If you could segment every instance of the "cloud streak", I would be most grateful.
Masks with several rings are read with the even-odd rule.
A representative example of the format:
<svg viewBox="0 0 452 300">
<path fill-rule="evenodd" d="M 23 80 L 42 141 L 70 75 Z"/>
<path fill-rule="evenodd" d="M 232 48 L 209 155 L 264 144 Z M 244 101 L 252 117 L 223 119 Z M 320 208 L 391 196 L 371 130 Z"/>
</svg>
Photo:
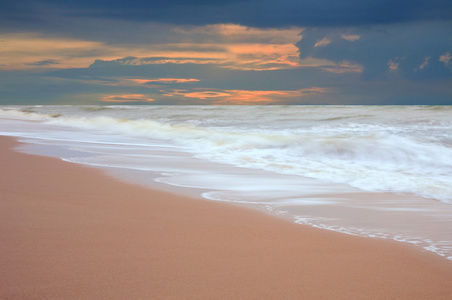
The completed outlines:
<svg viewBox="0 0 452 300">
<path fill-rule="evenodd" d="M 117 103 L 147 103 L 152 102 L 155 100 L 143 94 L 122 94 L 120 95 L 110 95 L 104 96 L 100 98 L 100 101 L 104 102 Z"/>
<path fill-rule="evenodd" d="M 300 38 L 301 28 L 279 29 L 260 29 L 231 24 L 219 24 L 196 27 L 177 27 L 173 28 L 180 40 L 167 43 L 135 44 L 110 44 L 103 42 L 55 37 L 34 33 L 6 34 L 0 35 L 0 64 L 2 69 L 26 69 L 43 67 L 64 68 L 77 68 L 89 66 L 96 60 L 109 61 L 115 60 L 119 63 L 131 65 L 179 63 L 216 64 L 225 68 L 259 70 L 290 68 L 299 66 L 299 57 L 298 48 L 294 45 Z"/>
<path fill-rule="evenodd" d="M 103 59 L 110 60 L 122 58 L 130 54 L 140 56 L 150 56 L 154 53 L 143 47 L 135 47 L 113 46 L 100 42 L 47 36 L 43 34 L 33 33 L 18 33 L 14 34 L 0 34 L 0 69 L 9 70 L 26 69 L 42 67 L 67 68 L 77 68 L 89 66 L 96 59 Z"/>
<path fill-rule="evenodd" d="M 217 104 L 239 105 L 262 104 L 279 104 L 300 103 L 307 102 L 312 98 L 324 94 L 328 94 L 332 92 L 332 90 L 327 88 L 314 87 L 310 88 L 295 90 L 215 90 L 207 90 L 199 89 L 194 91 L 182 90 L 175 90 L 168 92 L 162 95 L 169 97 L 180 96 L 187 98 L 195 98 L 199 100 L 208 100 L 203 102 L 206 104 Z"/>
</svg>

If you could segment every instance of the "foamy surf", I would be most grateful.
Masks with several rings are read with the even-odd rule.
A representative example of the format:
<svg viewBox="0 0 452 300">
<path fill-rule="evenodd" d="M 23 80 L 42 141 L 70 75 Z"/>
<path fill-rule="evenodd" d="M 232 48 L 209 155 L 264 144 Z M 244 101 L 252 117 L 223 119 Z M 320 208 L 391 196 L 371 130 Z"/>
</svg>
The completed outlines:
<svg viewBox="0 0 452 300">
<path fill-rule="evenodd" d="M 134 178 L 146 185 L 146 180 L 176 187 L 199 191 L 205 198 L 259 206 L 278 214 L 283 214 L 297 222 L 358 235 L 386 237 L 401 240 L 417 241 L 424 248 L 447 257 L 452 255 L 452 209 L 452 131 L 451 108 L 415 106 L 405 107 L 373 107 L 259 106 L 233 107 L 191 106 L 185 107 L 139 106 L 2 106 L 0 110 L 1 134 L 21 137 L 36 145 L 31 151 L 58 156 L 68 161 L 116 170 L 130 174 L 136 172 L 141 173 Z M 410 229 L 397 218 L 416 223 Z M 366 223 L 355 216 L 370 214 Z M 361 193 L 371 201 L 353 196 Z M 434 223 L 435 229 L 423 229 Z"/>
</svg>

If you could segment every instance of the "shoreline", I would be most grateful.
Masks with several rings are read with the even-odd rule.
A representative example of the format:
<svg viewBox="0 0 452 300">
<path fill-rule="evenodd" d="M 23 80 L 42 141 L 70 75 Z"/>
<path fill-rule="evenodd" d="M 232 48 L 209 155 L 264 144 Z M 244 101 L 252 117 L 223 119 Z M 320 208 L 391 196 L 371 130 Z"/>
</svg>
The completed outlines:
<svg viewBox="0 0 452 300">
<path fill-rule="evenodd" d="M 400 299 L 448 299 L 452 293 L 452 263 L 444 258 L 397 242 L 352 236 L 300 225 L 253 210 L 229 204 L 191 198 L 125 183 L 110 177 L 100 170 L 64 162 L 54 158 L 19 153 L 11 149 L 20 143 L 9 137 L 0 137 L 1 164 L 0 273 L 2 283 L 0 298 L 11 299 L 150 299 L 276 299 L 351 299 L 373 299 L 377 298 Z"/>
</svg>

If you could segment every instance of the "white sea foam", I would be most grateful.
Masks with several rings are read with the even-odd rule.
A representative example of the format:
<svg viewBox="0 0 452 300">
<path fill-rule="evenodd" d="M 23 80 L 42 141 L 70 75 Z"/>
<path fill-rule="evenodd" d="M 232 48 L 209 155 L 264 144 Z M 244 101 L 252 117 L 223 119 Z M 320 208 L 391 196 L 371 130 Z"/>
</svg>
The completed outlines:
<svg viewBox="0 0 452 300">
<path fill-rule="evenodd" d="M 356 118 L 357 122 L 351 122 L 353 116 L 330 118 L 326 121 L 315 120 L 321 124 L 315 126 L 311 123 L 301 122 L 295 129 L 296 119 L 289 120 L 286 127 L 282 127 L 283 119 L 272 128 L 271 123 L 257 125 L 253 128 L 238 117 L 239 126 L 235 125 L 231 119 L 209 120 L 209 126 L 194 125 L 192 119 L 188 122 L 180 110 L 172 116 L 168 115 L 152 118 L 152 114 L 146 118 L 139 114 L 139 119 L 120 118 L 122 110 L 109 109 L 114 112 L 113 116 L 90 116 L 72 113 L 67 114 L 51 110 L 45 113 L 39 113 L 29 109 L 21 110 L 3 110 L 3 115 L 46 121 L 48 125 L 69 126 L 86 130 L 94 130 L 122 136 L 166 141 L 184 148 L 201 158 L 217 162 L 287 174 L 305 176 L 339 183 L 343 183 L 368 191 L 388 191 L 410 193 L 450 203 L 452 199 L 452 158 L 451 135 L 445 130 L 450 129 L 451 123 L 448 119 L 431 120 L 427 123 L 396 122 L 384 123 L 375 116 L 368 117 L 370 122 L 362 122 L 366 117 L 361 114 Z M 126 116 L 133 116 L 130 112 L 133 108 L 128 107 Z M 345 118 L 346 122 L 336 123 Z M 100 112 L 91 108 L 90 112 Z M 428 124 L 434 124 L 432 129 Z M 200 110 L 202 116 L 205 112 Z"/>
</svg>

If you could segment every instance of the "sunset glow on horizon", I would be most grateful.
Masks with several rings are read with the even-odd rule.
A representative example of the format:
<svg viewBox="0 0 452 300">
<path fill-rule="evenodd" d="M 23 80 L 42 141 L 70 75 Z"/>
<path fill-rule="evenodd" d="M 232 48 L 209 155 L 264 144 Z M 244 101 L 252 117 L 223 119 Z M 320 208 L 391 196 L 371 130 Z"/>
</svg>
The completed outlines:
<svg viewBox="0 0 452 300">
<path fill-rule="evenodd" d="M 65 2 L 46 1 L 42 8 L 29 6 L 24 1 L 23 20 L 9 17 L 7 6 L 1 14 L 4 21 L 0 27 L 0 74 L 3 84 L 0 88 L 1 104 L 51 103 L 72 104 L 133 103 L 176 104 L 452 104 L 452 63 L 450 63 L 452 50 L 452 5 L 443 6 L 440 13 L 434 4 L 425 2 L 409 5 L 413 15 L 408 21 L 396 15 L 388 16 L 377 11 L 368 14 L 369 19 L 363 19 L 349 12 L 355 2 L 348 0 L 338 7 L 335 16 L 329 15 L 324 8 L 315 4 L 311 6 L 302 1 L 285 0 L 276 8 L 266 1 L 259 4 L 261 15 L 249 20 L 242 17 L 251 11 L 256 4 L 254 0 L 246 0 L 250 7 L 234 12 L 224 10 L 224 15 L 217 15 L 218 21 L 213 23 L 210 16 L 199 12 L 216 11 L 218 3 L 214 1 L 210 5 L 186 3 L 176 5 L 172 2 L 153 4 L 138 0 L 134 2 L 139 11 L 132 8 L 124 10 L 114 1 L 108 7 L 96 0 L 71 6 Z M 192 16 L 182 14 L 179 10 L 187 5 L 195 8 Z M 401 16 L 408 7 L 395 5 Z M 308 14 L 313 11 L 318 12 L 316 19 Z M 356 9 L 367 10 L 365 3 Z M 317 89 L 318 93 L 299 92 Z M 134 20 L 134 13 L 143 17 Z M 221 3 L 227 8 L 230 2 Z M 160 15 L 151 12 L 162 10 Z M 115 12 L 115 17 L 106 12 Z"/>
</svg>

